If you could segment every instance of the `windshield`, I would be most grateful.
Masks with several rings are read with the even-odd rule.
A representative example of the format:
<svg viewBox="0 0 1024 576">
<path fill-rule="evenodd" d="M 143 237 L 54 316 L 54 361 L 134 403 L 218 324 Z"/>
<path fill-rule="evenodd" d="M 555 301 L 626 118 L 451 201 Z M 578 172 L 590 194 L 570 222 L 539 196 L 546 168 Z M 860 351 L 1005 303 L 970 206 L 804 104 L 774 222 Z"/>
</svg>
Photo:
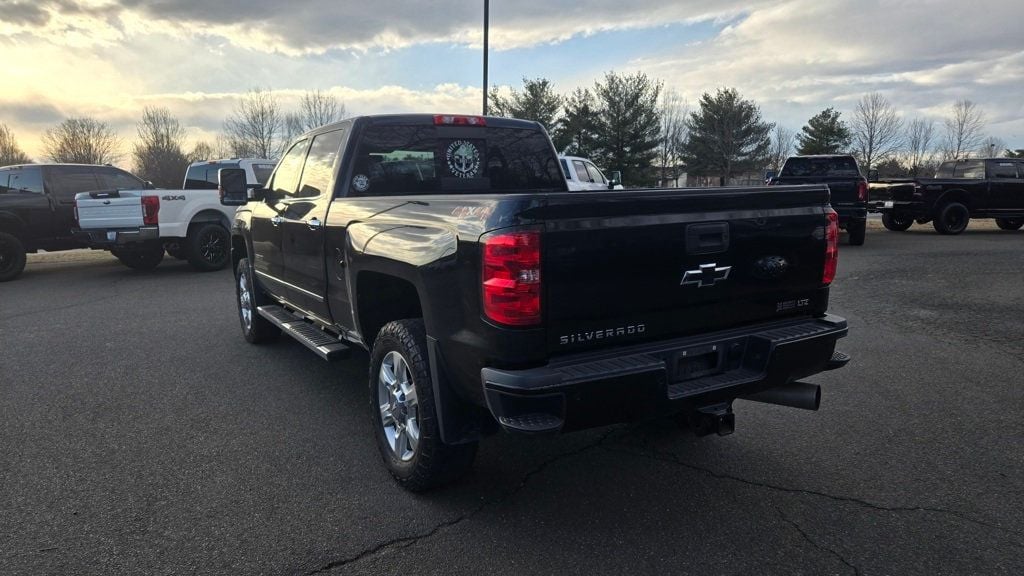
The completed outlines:
<svg viewBox="0 0 1024 576">
<path fill-rule="evenodd" d="M 408 194 L 544 190 L 565 191 L 565 186 L 562 173 L 550 142 L 542 131 L 525 128 L 486 128 L 452 131 L 433 126 L 380 124 L 368 126 L 361 138 L 354 161 L 348 194 L 354 196 L 371 196 Z"/>
<path fill-rule="evenodd" d="M 859 177 L 860 173 L 855 160 L 850 156 L 830 156 L 826 157 L 792 157 L 787 159 L 780 175 L 782 177 L 832 176 Z"/>
<path fill-rule="evenodd" d="M 935 178 L 952 179 L 985 179 L 985 166 L 983 160 L 955 160 L 944 162 L 940 165 L 935 175 Z"/>
</svg>

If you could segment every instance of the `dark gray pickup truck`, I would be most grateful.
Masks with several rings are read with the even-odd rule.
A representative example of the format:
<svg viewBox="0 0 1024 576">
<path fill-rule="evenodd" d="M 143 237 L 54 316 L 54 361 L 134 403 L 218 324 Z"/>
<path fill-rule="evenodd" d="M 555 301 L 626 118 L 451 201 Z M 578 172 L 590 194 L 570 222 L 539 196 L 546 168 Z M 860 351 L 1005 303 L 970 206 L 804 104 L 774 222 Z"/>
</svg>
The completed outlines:
<svg viewBox="0 0 1024 576">
<path fill-rule="evenodd" d="M 850 245 L 863 245 L 865 241 L 868 206 L 868 181 L 861 173 L 855 158 L 850 155 L 804 155 L 788 157 L 778 176 L 771 179 L 768 185 L 826 184 L 830 191 L 830 204 L 839 216 L 839 226 L 847 231 Z"/>
<path fill-rule="evenodd" d="M 403 115 L 354 118 L 304 134 L 287 150 L 267 185 L 248 198 L 242 171 L 220 171 L 222 202 L 239 207 L 233 226 L 232 247 L 239 318 L 245 339 L 262 344 L 284 332 L 326 360 L 344 356 L 353 345 L 370 351 L 368 398 L 378 447 L 390 472 L 406 489 L 421 490 L 461 475 L 474 461 L 478 438 L 499 431 L 532 434 L 556 433 L 636 419 L 673 415 L 699 433 L 729 434 L 734 427 L 733 402 L 737 397 L 816 410 L 820 388 L 799 379 L 844 365 L 849 358 L 834 347 L 847 332 L 846 320 L 827 313 L 829 286 L 836 272 L 838 227 L 825 186 L 568 192 L 553 144 L 538 123 L 492 117 Z"/>
</svg>

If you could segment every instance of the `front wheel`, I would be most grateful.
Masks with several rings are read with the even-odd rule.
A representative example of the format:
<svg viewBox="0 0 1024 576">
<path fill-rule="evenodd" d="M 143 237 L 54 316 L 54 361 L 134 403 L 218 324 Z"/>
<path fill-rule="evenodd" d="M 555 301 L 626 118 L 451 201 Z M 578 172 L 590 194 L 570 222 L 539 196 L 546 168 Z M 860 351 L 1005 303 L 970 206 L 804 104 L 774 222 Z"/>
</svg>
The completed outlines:
<svg viewBox="0 0 1024 576">
<path fill-rule="evenodd" d="M 463 475 L 471 466 L 477 450 L 477 443 L 449 445 L 442 443 L 434 404 L 424 325 L 422 319 L 408 319 L 390 322 L 381 329 L 374 343 L 370 364 L 369 385 L 372 424 L 379 449 L 385 464 L 391 474 L 402 487 L 413 492 L 420 492 L 454 480 Z"/>
<path fill-rule="evenodd" d="M 957 202 L 950 202 L 939 209 L 933 222 L 933 226 L 938 233 L 945 235 L 956 235 L 961 233 L 967 228 L 970 218 L 970 213 L 968 209 L 964 204 Z"/>
<path fill-rule="evenodd" d="M 914 222 L 913 218 L 891 212 L 885 212 L 882 216 L 882 221 L 885 228 L 891 231 L 896 231 L 900 232 L 905 231 L 911 227 Z"/>
<path fill-rule="evenodd" d="M 238 305 L 239 318 L 244 337 L 249 343 L 258 344 L 274 340 L 280 333 L 280 329 L 258 313 L 258 307 L 269 303 L 269 299 L 259 288 L 251 272 L 248 259 L 244 258 L 239 261 L 235 271 L 236 297 Z"/>
<path fill-rule="evenodd" d="M 146 245 L 138 247 L 112 249 L 111 252 L 121 263 L 128 267 L 136 270 L 147 271 L 155 269 L 163 259 L 165 252 L 162 245 L 157 244 L 155 245 Z"/>
<path fill-rule="evenodd" d="M 4 282 L 12 280 L 18 277 L 24 269 L 26 264 L 26 252 L 24 246 L 18 238 L 8 233 L 0 232 L 0 282 Z"/>
<path fill-rule="evenodd" d="M 185 254 L 190 264 L 197 270 L 207 272 L 223 269 L 228 263 L 230 258 L 230 235 L 227 229 L 217 223 L 207 222 L 192 225 L 185 240 Z"/>
<path fill-rule="evenodd" d="M 998 218 L 995 220 L 997 225 L 1000 229 L 1010 231 L 1019 230 L 1024 224 L 1024 219 L 1012 219 Z"/>
</svg>

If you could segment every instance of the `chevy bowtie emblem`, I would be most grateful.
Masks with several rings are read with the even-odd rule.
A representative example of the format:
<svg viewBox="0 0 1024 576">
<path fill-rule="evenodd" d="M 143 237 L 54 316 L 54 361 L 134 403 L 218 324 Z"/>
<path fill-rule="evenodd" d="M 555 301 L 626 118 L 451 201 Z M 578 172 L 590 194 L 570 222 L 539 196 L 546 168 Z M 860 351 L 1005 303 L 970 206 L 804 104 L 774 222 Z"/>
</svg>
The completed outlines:
<svg viewBox="0 0 1024 576">
<path fill-rule="evenodd" d="M 714 286 L 716 282 L 727 279 L 731 270 L 731 266 L 718 267 L 715 262 L 710 264 L 700 264 L 699 269 L 686 271 L 681 281 L 680 285 L 696 285 L 700 288 Z"/>
</svg>

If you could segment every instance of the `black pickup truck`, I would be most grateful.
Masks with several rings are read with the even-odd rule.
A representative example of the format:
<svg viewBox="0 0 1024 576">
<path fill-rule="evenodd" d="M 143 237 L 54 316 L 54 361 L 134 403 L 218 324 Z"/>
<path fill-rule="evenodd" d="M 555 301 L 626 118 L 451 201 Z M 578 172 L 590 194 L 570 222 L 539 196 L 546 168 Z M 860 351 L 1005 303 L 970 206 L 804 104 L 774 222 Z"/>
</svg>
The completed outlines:
<svg viewBox="0 0 1024 576">
<path fill-rule="evenodd" d="M 72 237 L 75 226 L 75 195 L 82 192 L 128 188 L 152 188 L 151 184 L 119 168 L 103 165 L 61 164 L 32 164 L 0 167 L 0 282 L 12 280 L 20 275 L 26 264 L 26 252 L 33 253 L 38 250 L 55 251 L 84 248 L 88 245 Z"/>
<path fill-rule="evenodd" d="M 839 226 L 847 231 L 850 245 L 863 245 L 865 241 L 868 204 L 868 181 L 862 174 L 854 157 L 850 155 L 802 155 L 787 158 L 778 176 L 769 179 L 768 185 L 826 184 L 830 191 L 830 204 L 839 216 Z"/>
<path fill-rule="evenodd" d="M 326 360 L 345 356 L 352 345 L 370 350 L 369 399 L 377 443 L 390 473 L 409 490 L 421 490 L 458 476 L 471 465 L 480 436 L 502 430 L 529 434 L 556 433 L 658 415 L 674 415 L 700 433 L 733 431 L 732 403 L 737 397 L 816 410 L 821 395 L 818 386 L 797 380 L 844 365 L 850 358 L 835 351 L 836 340 L 847 334 L 846 321 L 825 312 L 837 262 L 837 221 L 824 186 L 713 190 L 690 189 L 568 192 L 554 147 L 540 124 L 520 120 L 469 116 L 396 115 L 361 117 L 326 126 L 301 136 L 280 160 L 266 188 L 247 193 L 241 170 L 220 171 L 222 203 L 239 206 L 231 235 L 238 309 L 244 339 L 257 344 L 288 333 Z"/>
<path fill-rule="evenodd" d="M 964 231 L 972 218 L 994 218 L 998 227 L 1004 230 L 1017 230 L 1024 226 L 1024 160 L 1001 158 L 952 160 L 941 163 L 934 178 L 928 179 L 872 181 L 871 186 L 871 209 L 882 213 L 884 227 L 894 231 L 906 231 L 915 222 L 922 224 L 932 222 L 934 229 L 941 234 L 958 234 Z"/>
</svg>

